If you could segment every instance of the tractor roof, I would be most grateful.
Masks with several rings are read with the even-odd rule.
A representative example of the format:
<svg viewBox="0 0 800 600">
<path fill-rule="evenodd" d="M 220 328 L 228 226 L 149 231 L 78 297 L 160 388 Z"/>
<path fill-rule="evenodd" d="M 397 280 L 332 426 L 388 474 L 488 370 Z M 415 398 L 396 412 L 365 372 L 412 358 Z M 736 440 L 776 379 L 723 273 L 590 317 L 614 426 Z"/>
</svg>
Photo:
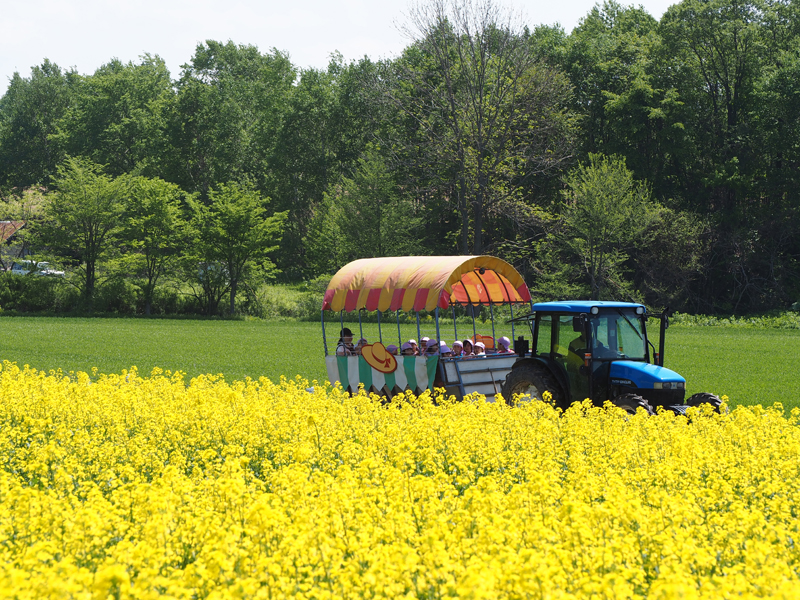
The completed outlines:
<svg viewBox="0 0 800 600">
<path fill-rule="evenodd" d="M 541 302 L 533 305 L 533 310 L 537 312 L 585 313 L 589 313 L 592 307 L 605 308 L 625 308 L 634 309 L 643 305 L 634 303 L 609 301 L 556 301 L 552 302 Z"/>
</svg>

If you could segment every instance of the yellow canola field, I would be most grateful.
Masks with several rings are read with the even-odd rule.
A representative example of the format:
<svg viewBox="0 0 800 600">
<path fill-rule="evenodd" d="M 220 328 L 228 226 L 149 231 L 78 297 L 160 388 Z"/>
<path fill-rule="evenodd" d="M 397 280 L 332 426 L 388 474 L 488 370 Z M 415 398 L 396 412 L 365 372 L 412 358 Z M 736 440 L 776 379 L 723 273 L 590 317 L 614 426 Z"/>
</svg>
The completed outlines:
<svg viewBox="0 0 800 600">
<path fill-rule="evenodd" d="M 385 406 L 364 394 L 352 397 L 323 385 L 310 395 L 301 380 L 228 382 L 214 376 L 199 377 L 186 384 L 181 373 L 100 375 L 44 373 L 5 362 L 0 371 L 0 598 L 663 598 L 800 597 L 798 512 L 800 455 L 799 411 L 739 407 L 725 415 L 695 412 L 691 420 L 669 414 L 629 417 L 619 410 L 576 406 L 562 414 L 541 402 L 513 408 L 481 401 L 433 404 L 426 395 Z"/>
</svg>

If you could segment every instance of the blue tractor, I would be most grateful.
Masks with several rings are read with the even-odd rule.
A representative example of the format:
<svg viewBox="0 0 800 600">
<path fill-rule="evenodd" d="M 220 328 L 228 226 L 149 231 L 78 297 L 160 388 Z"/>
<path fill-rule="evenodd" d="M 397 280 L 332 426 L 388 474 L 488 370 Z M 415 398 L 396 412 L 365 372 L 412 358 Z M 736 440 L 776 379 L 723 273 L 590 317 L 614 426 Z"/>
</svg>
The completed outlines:
<svg viewBox="0 0 800 600">
<path fill-rule="evenodd" d="M 515 351 L 519 357 L 506 377 L 502 389 L 503 396 L 510 404 L 528 398 L 541 400 L 545 391 L 549 392 L 556 406 L 566 408 L 574 402 L 589 398 L 598 406 L 608 400 L 632 414 L 641 408 L 651 414 L 659 406 L 683 415 L 688 407 L 709 403 L 718 410 L 722 401 L 718 396 L 708 393 L 696 394 L 685 400 L 685 378 L 664 366 L 664 340 L 669 321 L 668 312 L 649 315 L 644 305 L 633 303 L 601 301 L 560 301 L 535 303 L 531 314 L 522 317 L 530 322 L 532 338 L 530 345 L 522 336 L 516 340 Z M 661 320 L 658 351 L 648 337 L 646 325 L 649 316 Z"/>
</svg>

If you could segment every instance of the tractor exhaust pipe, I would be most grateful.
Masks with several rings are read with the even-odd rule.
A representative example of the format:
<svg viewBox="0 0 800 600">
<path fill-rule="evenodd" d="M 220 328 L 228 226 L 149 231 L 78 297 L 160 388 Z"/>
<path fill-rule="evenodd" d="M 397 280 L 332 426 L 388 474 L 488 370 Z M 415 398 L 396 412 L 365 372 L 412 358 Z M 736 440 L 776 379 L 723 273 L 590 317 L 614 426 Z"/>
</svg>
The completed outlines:
<svg viewBox="0 0 800 600">
<path fill-rule="evenodd" d="M 665 333 L 669 325 L 669 307 L 666 307 L 662 313 L 660 321 L 659 349 L 658 360 L 656 361 L 659 366 L 664 366 Z"/>
</svg>

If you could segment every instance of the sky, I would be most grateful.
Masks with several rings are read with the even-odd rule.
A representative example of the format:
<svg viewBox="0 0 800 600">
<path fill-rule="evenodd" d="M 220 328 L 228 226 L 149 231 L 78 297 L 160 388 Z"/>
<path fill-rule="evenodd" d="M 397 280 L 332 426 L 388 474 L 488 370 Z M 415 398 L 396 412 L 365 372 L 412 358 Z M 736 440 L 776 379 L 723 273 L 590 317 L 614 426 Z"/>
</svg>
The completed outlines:
<svg viewBox="0 0 800 600">
<path fill-rule="evenodd" d="M 165 61 L 174 80 L 179 77 L 181 65 L 190 60 L 197 45 L 208 39 L 245 45 L 256 45 L 263 53 L 275 48 L 288 54 L 293 64 L 301 68 L 326 68 L 331 54 L 338 50 L 348 62 L 367 55 L 374 60 L 397 56 L 410 41 L 399 29 L 407 20 L 409 0 L 13 0 L 0 0 L 0 92 L 5 93 L 9 80 L 15 71 L 28 78 L 32 66 L 40 65 L 46 57 L 63 68 L 75 67 L 80 74 L 90 74 L 113 58 L 136 63 L 143 54 L 159 55 Z M 516 0 L 501 3 L 520 12 L 528 26 L 558 23 L 570 32 L 595 4 L 595 0 Z M 633 4 L 642 6 L 658 20 L 674 0 L 644 0 Z"/>
</svg>

